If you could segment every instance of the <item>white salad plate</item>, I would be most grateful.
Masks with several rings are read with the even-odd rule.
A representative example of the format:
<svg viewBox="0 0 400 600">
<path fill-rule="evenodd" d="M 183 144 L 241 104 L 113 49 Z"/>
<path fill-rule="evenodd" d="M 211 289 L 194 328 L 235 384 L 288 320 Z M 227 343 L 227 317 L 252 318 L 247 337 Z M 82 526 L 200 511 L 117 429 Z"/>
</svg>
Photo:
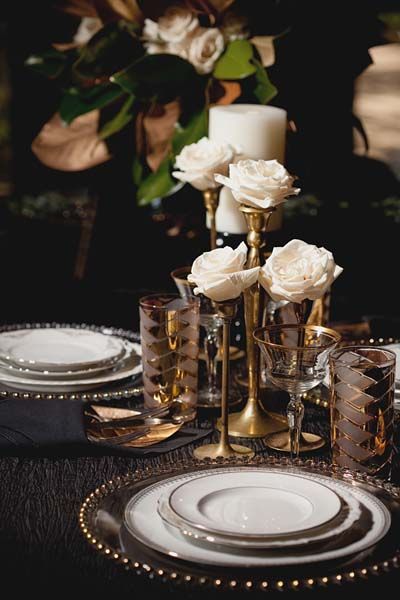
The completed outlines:
<svg viewBox="0 0 400 600">
<path fill-rule="evenodd" d="M 341 509 L 338 515 L 324 525 L 307 531 L 274 537 L 255 537 L 244 538 L 240 536 L 211 533 L 189 524 L 174 513 L 169 506 L 169 495 L 165 494 L 160 497 L 158 504 L 158 511 L 166 526 L 174 528 L 187 537 L 204 542 L 210 545 L 216 545 L 228 547 L 269 549 L 270 548 L 280 548 L 302 546 L 306 544 L 326 542 L 348 530 L 361 517 L 361 509 L 358 501 L 346 487 L 335 489 L 341 500 Z"/>
<path fill-rule="evenodd" d="M 80 371 L 90 368 L 105 365 L 110 366 L 121 358 L 125 351 L 124 343 L 120 338 L 110 335 L 106 335 L 99 332 L 82 329 L 62 328 L 38 328 L 36 329 L 21 329 L 0 333 L 0 360 L 5 363 L 17 366 L 27 366 L 30 370 L 63 372 L 74 371 Z"/>
<path fill-rule="evenodd" d="M 167 556 L 196 563 L 229 567 L 268 567 L 307 564 L 346 557 L 369 548 L 385 536 L 390 527 L 391 519 L 389 512 L 382 502 L 370 494 L 361 489 L 333 479 L 319 475 L 308 474 L 304 475 L 293 474 L 293 479 L 301 478 L 310 483 L 319 483 L 331 489 L 339 495 L 344 486 L 352 497 L 356 499 L 362 509 L 368 516 L 366 523 L 354 526 L 349 534 L 338 536 L 326 543 L 313 548 L 306 544 L 302 547 L 290 547 L 278 549 L 232 548 L 202 544 L 197 540 L 181 534 L 177 529 L 165 525 L 158 511 L 160 497 L 167 495 L 183 482 L 203 477 L 208 472 L 203 472 L 201 476 L 193 472 L 170 478 L 154 484 L 136 493 L 126 505 L 124 516 L 125 525 L 130 534 L 142 544 Z M 245 467 L 210 469 L 210 475 L 223 476 L 227 472 L 244 475 L 251 470 Z M 271 471 L 266 467 L 253 469 L 268 476 Z M 274 474 L 283 477 L 291 476 L 288 472 L 274 470 Z"/>
<path fill-rule="evenodd" d="M 15 375 L 7 371 L 5 372 L 0 370 L 0 383 L 15 389 L 40 392 L 44 391 L 55 392 L 65 392 L 72 391 L 87 390 L 134 376 L 141 372 L 142 368 L 141 359 L 141 345 L 125 341 L 126 347 L 127 357 L 112 369 L 96 374 L 93 376 L 81 378 L 70 378 L 63 380 L 46 379 L 45 374 L 42 379 L 26 377 Z"/>
<path fill-rule="evenodd" d="M 225 472 L 221 474 L 209 474 L 184 482 L 173 490 L 169 497 L 169 506 L 173 512 L 187 523 L 207 532 L 233 536 L 246 539 L 252 537 L 276 537 L 301 532 L 318 527 L 332 520 L 339 512 L 341 508 L 340 498 L 332 489 L 318 482 L 288 474 L 266 473 L 255 471 L 244 472 Z"/>
</svg>

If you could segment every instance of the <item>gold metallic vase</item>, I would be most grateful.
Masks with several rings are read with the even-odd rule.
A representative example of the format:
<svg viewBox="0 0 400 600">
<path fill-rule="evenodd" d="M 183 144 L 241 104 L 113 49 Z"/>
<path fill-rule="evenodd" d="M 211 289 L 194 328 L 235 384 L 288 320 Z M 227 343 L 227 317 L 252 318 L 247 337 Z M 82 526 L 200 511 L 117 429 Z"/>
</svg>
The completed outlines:
<svg viewBox="0 0 400 600">
<path fill-rule="evenodd" d="M 210 189 L 204 190 L 203 193 L 204 204 L 206 209 L 209 220 L 210 230 L 210 249 L 213 250 L 216 248 L 216 238 L 217 234 L 216 227 L 216 212 L 218 207 L 219 201 L 219 189 Z"/>
<path fill-rule="evenodd" d="M 219 444 L 209 444 L 201 446 L 194 451 L 194 457 L 201 460 L 209 458 L 214 459 L 218 457 L 225 458 L 234 457 L 252 458 L 254 455 L 254 451 L 246 446 L 236 445 L 230 445 L 228 435 L 228 409 L 229 387 L 229 357 L 230 335 L 230 325 L 232 320 L 236 315 L 239 298 L 222 302 L 215 303 L 219 317 L 223 320 L 223 350 L 222 373 L 221 421 L 221 432 Z"/>
<path fill-rule="evenodd" d="M 241 412 L 230 414 L 229 419 L 229 434 L 238 437 L 258 438 L 286 429 L 286 424 L 263 411 L 259 403 L 259 394 L 260 356 L 258 347 L 253 338 L 253 332 L 261 323 L 261 317 L 263 310 L 264 293 L 260 289 L 258 281 L 244 292 L 244 297 L 248 382 L 248 399 L 244 408 Z M 250 269 L 261 265 L 261 250 L 264 245 L 264 233 L 269 220 L 275 209 L 264 209 L 249 207 L 241 204 L 240 209 L 246 219 L 248 227 L 247 243 L 249 250 L 246 268 Z"/>
</svg>

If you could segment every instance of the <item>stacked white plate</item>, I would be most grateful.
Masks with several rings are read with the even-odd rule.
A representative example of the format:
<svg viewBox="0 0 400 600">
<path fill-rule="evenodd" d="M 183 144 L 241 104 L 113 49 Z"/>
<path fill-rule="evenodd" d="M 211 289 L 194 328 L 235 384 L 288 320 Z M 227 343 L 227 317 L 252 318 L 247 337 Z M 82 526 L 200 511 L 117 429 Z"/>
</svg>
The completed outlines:
<svg viewBox="0 0 400 600">
<path fill-rule="evenodd" d="M 31 391 L 51 391 L 55 392 L 87 390 L 130 377 L 141 371 L 140 345 L 116 336 L 86 329 L 62 327 L 45 327 L 32 329 L 18 329 L 0 333 L 0 383 L 8 387 Z"/>
<path fill-rule="evenodd" d="M 127 504 L 124 517 L 127 531 L 143 544 L 166 555 L 194 563 L 232 567 L 264 567 L 293 565 L 340 559 L 367 550 L 385 536 L 390 527 L 391 519 L 390 512 L 380 500 L 360 488 L 333 478 L 303 471 L 265 467 L 238 466 L 211 469 L 181 474 L 151 485 L 135 494 Z"/>
</svg>

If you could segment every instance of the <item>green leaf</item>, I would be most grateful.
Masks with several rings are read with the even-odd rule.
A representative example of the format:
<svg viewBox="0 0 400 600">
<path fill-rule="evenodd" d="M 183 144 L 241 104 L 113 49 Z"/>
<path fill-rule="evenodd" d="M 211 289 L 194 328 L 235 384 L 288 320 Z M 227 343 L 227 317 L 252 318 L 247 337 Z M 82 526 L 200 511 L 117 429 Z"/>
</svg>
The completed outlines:
<svg viewBox="0 0 400 600">
<path fill-rule="evenodd" d="M 228 44 L 225 52 L 217 62 L 214 69 L 213 76 L 218 79 L 231 80 L 242 79 L 254 74 L 257 71 L 255 65 L 251 63 L 253 56 L 253 47 L 248 40 L 234 40 Z"/>
<path fill-rule="evenodd" d="M 99 109 L 109 104 L 124 94 L 119 87 L 111 84 L 102 84 L 88 90 L 82 90 L 78 88 L 70 88 L 63 96 L 59 109 L 61 119 L 68 125 L 77 117 L 95 109 Z"/>
<path fill-rule="evenodd" d="M 252 61 L 256 68 L 256 72 L 255 76 L 257 84 L 254 90 L 254 94 L 261 104 L 265 104 L 269 102 L 277 93 L 277 89 L 271 82 L 269 78 L 266 70 L 258 59 L 253 58 L 253 61 Z"/>
<path fill-rule="evenodd" d="M 39 55 L 32 55 L 27 58 L 24 64 L 36 72 L 51 79 L 54 79 L 60 76 L 68 63 L 68 57 L 67 53 L 60 52 L 54 49 L 51 49 Z"/>
<path fill-rule="evenodd" d="M 96 33 L 80 51 L 80 56 L 73 66 L 73 74 L 78 81 L 83 79 L 93 81 L 97 79 L 107 79 L 115 73 L 126 67 L 134 61 L 144 54 L 145 50 L 141 42 L 136 33 L 135 25 L 122 20 L 109 23 Z"/>
<path fill-rule="evenodd" d="M 133 119 L 133 115 L 131 110 L 134 100 L 134 96 L 129 96 L 124 103 L 120 111 L 111 120 L 104 124 L 99 133 L 99 138 L 103 140 L 120 131 Z"/>
<path fill-rule="evenodd" d="M 172 141 L 173 154 L 177 156 L 186 145 L 197 142 L 198 140 L 207 135 L 208 127 L 208 121 L 206 108 L 194 115 L 184 127 L 178 123 L 177 128 Z"/>
<path fill-rule="evenodd" d="M 132 174 L 133 180 L 135 185 L 138 186 L 141 184 L 143 177 L 144 170 L 144 166 L 139 155 L 135 155 L 133 162 L 132 169 Z"/>
<path fill-rule="evenodd" d="M 124 70 L 111 77 L 111 81 L 117 84 L 125 91 L 133 95 L 142 100 L 149 100 L 167 102 L 176 97 L 194 81 L 199 77 L 194 68 L 188 61 L 184 60 L 177 56 L 166 54 L 159 54 L 155 55 L 147 55 L 137 61 Z"/>
<path fill-rule="evenodd" d="M 156 198 L 160 198 L 168 194 L 175 185 L 176 187 L 176 181 L 173 180 L 170 173 L 171 165 L 170 159 L 166 158 L 161 164 L 157 171 L 152 173 L 142 181 L 138 189 L 137 196 L 139 206 L 144 206 Z"/>
</svg>

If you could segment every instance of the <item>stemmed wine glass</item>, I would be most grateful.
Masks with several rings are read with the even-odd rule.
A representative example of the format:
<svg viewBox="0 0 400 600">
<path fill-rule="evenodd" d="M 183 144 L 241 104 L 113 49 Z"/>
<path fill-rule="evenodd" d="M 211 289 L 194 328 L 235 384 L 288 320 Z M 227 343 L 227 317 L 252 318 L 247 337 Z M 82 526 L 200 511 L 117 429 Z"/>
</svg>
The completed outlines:
<svg viewBox="0 0 400 600">
<path fill-rule="evenodd" d="M 204 342 L 204 352 L 206 364 L 207 378 L 207 384 L 199 389 L 198 394 L 198 406 L 211 407 L 215 408 L 221 406 L 221 391 L 217 383 L 217 360 L 220 346 L 221 332 L 223 322 L 222 318 L 218 316 L 216 309 L 211 300 L 203 295 L 195 296 L 194 293 L 195 284 L 188 281 L 187 278 L 191 271 L 190 267 L 178 268 L 171 272 L 171 276 L 182 298 L 188 299 L 195 297 L 200 298 L 200 324 L 204 329 L 205 333 Z M 231 403 L 240 399 L 232 389 L 229 399 Z"/>
<path fill-rule="evenodd" d="M 302 440 L 301 430 L 304 413 L 304 407 L 301 396 L 322 382 L 326 374 L 329 354 L 340 340 L 340 335 L 333 330 L 324 327 L 292 324 L 282 324 L 278 325 L 271 325 L 259 328 L 254 331 L 254 336 L 265 359 L 267 373 L 272 383 L 289 393 L 290 399 L 287 408 L 287 416 L 289 431 L 291 457 L 298 457 Z"/>
</svg>

